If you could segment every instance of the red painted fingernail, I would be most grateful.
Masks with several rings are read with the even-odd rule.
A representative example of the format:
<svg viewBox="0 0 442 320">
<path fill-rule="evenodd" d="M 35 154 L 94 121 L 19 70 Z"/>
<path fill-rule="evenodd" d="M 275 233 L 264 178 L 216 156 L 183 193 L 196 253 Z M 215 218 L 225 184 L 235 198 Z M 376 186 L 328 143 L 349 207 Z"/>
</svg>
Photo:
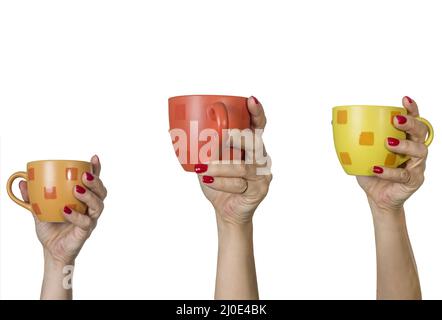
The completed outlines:
<svg viewBox="0 0 442 320">
<path fill-rule="evenodd" d="M 406 117 L 401 115 L 397 115 L 396 118 L 399 124 L 405 124 L 407 122 L 407 118 Z"/>
<path fill-rule="evenodd" d="M 412 100 L 409 96 L 405 96 L 405 97 L 409 104 L 413 103 L 413 98 Z"/>
<path fill-rule="evenodd" d="M 194 171 L 197 173 L 203 173 L 207 171 L 208 167 L 208 165 L 206 164 L 196 164 L 194 167 Z"/>
<path fill-rule="evenodd" d="M 82 194 L 84 194 L 86 191 L 86 189 L 81 186 L 77 185 L 76 186 L 76 192 Z"/>
<path fill-rule="evenodd" d="M 94 177 L 91 173 L 87 172 L 86 173 L 86 179 L 89 181 L 93 181 L 94 179 Z"/>
<path fill-rule="evenodd" d="M 203 176 L 202 181 L 207 184 L 213 183 L 214 182 L 214 178 L 211 176 Z"/>
<path fill-rule="evenodd" d="M 390 137 L 387 138 L 388 144 L 388 145 L 392 146 L 396 146 L 399 145 L 400 141 L 398 139 Z"/>
<path fill-rule="evenodd" d="M 72 211 L 69 207 L 65 206 L 63 210 L 65 214 L 71 214 L 72 212 Z"/>
<path fill-rule="evenodd" d="M 378 166 L 374 166 L 373 168 L 373 172 L 377 174 L 382 174 L 384 170 L 383 169 L 383 168 Z"/>
<path fill-rule="evenodd" d="M 255 104 L 259 104 L 259 102 L 257 98 L 253 96 L 252 95 L 252 99 L 253 99 Z"/>
</svg>

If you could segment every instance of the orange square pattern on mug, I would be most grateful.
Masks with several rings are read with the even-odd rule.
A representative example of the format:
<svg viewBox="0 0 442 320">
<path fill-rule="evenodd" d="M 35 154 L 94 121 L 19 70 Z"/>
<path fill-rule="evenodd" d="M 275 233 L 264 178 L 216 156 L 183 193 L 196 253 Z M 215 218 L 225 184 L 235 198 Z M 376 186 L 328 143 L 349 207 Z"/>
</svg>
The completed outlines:
<svg viewBox="0 0 442 320">
<path fill-rule="evenodd" d="M 75 186 L 78 185 L 84 186 L 81 180 L 82 175 L 86 172 L 92 172 L 92 167 L 90 162 L 70 160 L 45 160 L 31 162 L 27 164 L 27 172 L 18 172 L 14 174 L 9 178 L 7 186 L 8 194 L 14 202 L 27 209 L 36 215 L 40 221 L 55 222 L 64 222 L 63 209 L 66 206 L 83 214 L 86 213 L 87 208 L 85 204 L 76 199 L 73 192 Z M 30 203 L 26 203 L 14 195 L 12 191 L 12 184 L 16 178 L 23 178 L 27 183 L 28 192 Z"/>
</svg>

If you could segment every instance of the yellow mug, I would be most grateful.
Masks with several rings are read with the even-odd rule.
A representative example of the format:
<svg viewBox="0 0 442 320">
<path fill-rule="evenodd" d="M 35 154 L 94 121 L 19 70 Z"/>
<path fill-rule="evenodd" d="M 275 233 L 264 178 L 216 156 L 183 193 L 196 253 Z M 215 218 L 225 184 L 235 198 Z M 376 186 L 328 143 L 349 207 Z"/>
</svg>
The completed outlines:
<svg viewBox="0 0 442 320">
<path fill-rule="evenodd" d="M 406 133 L 399 130 L 394 127 L 393 121 L 395 116 L 408 114 L 406 109 L 398 107 L 380 106 L 353 105 L 351 106 L 337 106 L 333 108 L 333 120 L 332 120 L 335 149 L 340 162 L 345 172 L 350 175 L 367 176 L 373 176 L 373 166 L 382 166 L 394 168 L 399 166 L 410 158 L 408 156 L 392 153 L 385 146 L 385 142 L 388 137 L 393 137 L 399 139 L 406 139 Z M 428 134 L 425 143 L 428 147 L 431 143 L 434 135 L 432 125 L 425 119 L 418 117 L 416 119 L 424 123 L 428 128 Z"/>
<path fill-rule="evenodd" d="M 75 198 L 73 192 L 73 188 L 77 185 L 84 186 L 82 182 L 82 175 L 86 172 L 92 173 L 92 166 L 90 162 L 70 160 L 41 160 L 27 163 L 27 172 L 17 172 L 11 175 L 7 183 L 7 191 L 9 196 L 14 202 L 32 212 L 40 221 L 53 222 L 64 222 L 63 211 L 64 207 L 66 206 L 85 215 L 87 209 L 86 205 Z M 21 178 L 27 182 L 27 186 L 29 199 L 29 204 L 15 196 L 12 190 L 13 183 L 17 178 Z"/>
</svg>

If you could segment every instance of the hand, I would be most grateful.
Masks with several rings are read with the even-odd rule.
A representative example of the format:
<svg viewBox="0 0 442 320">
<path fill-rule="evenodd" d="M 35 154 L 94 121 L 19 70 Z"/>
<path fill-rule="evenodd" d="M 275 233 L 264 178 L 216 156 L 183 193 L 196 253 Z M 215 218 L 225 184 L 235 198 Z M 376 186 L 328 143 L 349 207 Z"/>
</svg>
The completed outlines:
<svg viewBox="0 0 442 320">
<path fill-rule="evenodd" d="M 75 197 L 86 204 L 88 208 L 87 214 L 81 214 L 66 207 L 63 214 L 67 223 L 61 223 L 41 222 L 34 214 L 37 235 L 39 240 L 43 246 L 45 255 L 45 260 L 50 259 L 52 263 L 57 263 L 64 266 L 73 264 L 84 243 L 88 239 L 95 227 L 98 219 L 103 210 L 104 206 L 103 201 L 107 195 L 107 191 L 99 177 L 101 166 L 98 156 L 94 156 L 91 160 L 93 170 L 93 174 L 82 173 L 82 181 L 87 189 L 80 187 L 73 190 Z M 19 185 L 24 202 L 29 202 L 26 181 L 21 181 Z"/>
<path fill-rule="evenodd" d="M 378 166 L 373 168 L 374 176 L 369 177 L 361 176 L 357 177 L 357 181 L 366 193 L 369 200 L 370 205 L 375 207 L 375 212 L 397 212 L 401 211 L 404 203 L 413 193 L 417 191 L 424 181 L 424 177 L 425 165 L 428 152 L 427 146 L 424 144 L 428 130 L 426 125 L 416 119 L 419 115 L 417 104 L 410 97 L 403 97 L 402 102 L 403 106 L 407 109 L 409 115 L 403 116 L 396 116 L 394 119 L 394 126 L 398 129 L 407 133 L 407 140 L 399 140 L 391 138 L 386 139 L 386 148 L 392 152 L 399 154 L 407 155 L 411 158 L 399 168 L 390 168 Z"/>
<path fill-rule="evenodd" d="M 220 163 L 200 164 L 195 166 L 203 193 L 215 208 L 217 218 L 218 234 L 218 257 L 215 295 L 215 299 L 237 299 L 246 300 L 259 298 L 258 288 L 253 249 L 253 230 L 252 217 L 257 207 L 267 194 L 272 177 L 270 173 L 270 158 L 264 159 L 266 155 L 261 136 L 266 123 L 266 119 L 263 108 L 256 98 L 250 97 L 247 102 L 251 120 L 252 137 L 255 142 L 252 147 L 244 140 L 234 136 L 237 132 L 230 135 L 232 148 L 243 151 L 246 159 L 239 164 L 233 163 Z"/>
<path fill-rule="evenodd" d="M 243 146 L 235 144 L 235 139 L 233 139 L 233 147 L 239 149 L 245 149 L 246 157 L 253 160 L 253 164 L 247 164 L 243 162 L 239 164 L 210 163 L 209 165 L 203 164 L 196 165 L 195 168 L 204 194 L 214 207 L 217 215 L 218 221 L 226 222 L 239 225 L 251 222 L 253 214 L 259 204 L 265 197 L 268 191 L 272 176 L 269 171 L 266 175 L 257 175 L 257 169 L 266 166 L 257 164 L 256 159 L 260 152 L 265 154 L 264 146 L 260 135 L 256 133 L 257 129 L 263 130 L 266 124 L 266 119 L 263 108 L 256 98 L 250 97 L 248 100 L 248 109 L 251 116 L 251 128 L 255 137 L 255 141 L 254 146 L 248 149 Z"/>
</svg>

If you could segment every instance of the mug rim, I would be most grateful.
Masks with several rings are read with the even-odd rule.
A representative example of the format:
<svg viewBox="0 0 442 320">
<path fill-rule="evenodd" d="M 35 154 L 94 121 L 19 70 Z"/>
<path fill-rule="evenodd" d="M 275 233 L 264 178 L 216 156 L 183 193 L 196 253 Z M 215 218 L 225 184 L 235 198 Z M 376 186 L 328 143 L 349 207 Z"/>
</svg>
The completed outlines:
<svg viewBox="0 0 442 320">
<path fill-rule="evenodd" d="M 183 98 L 202 97 L 220 97 L 231 98 L 235 98 L 248 99 L 248 97 L 239 96 L 233 95 L 227 95 L 213 94 L 215 95 L 209 94 L 191 94 L 189 95 L 181 95 L 169 97 L 168 100 L 169 101 L 179 98 Z"/>
<path fill-rule="evenodd" d="M 394 109 L 407 110 L 403 107 L 394 106 L 380 105 L 340 105 L 338 106 L 334 106 L 332 109 L 334 110 L 340 108 L 367 108 L 365 107 L 373 108 L 371 107 L 377 108 Z"/>
<path fill-rule="evenodd" d="M 57 163 L 64 162 L 74 162 L 79 163 L 86 164 L 90 165 L 91 163 L 90 161 L 74 160 L 59 160 L 50 159 L 46 160 L 37 160 L 28 162 L 27 165 L 46 162 L 53 162 Z"/>
</svg>

